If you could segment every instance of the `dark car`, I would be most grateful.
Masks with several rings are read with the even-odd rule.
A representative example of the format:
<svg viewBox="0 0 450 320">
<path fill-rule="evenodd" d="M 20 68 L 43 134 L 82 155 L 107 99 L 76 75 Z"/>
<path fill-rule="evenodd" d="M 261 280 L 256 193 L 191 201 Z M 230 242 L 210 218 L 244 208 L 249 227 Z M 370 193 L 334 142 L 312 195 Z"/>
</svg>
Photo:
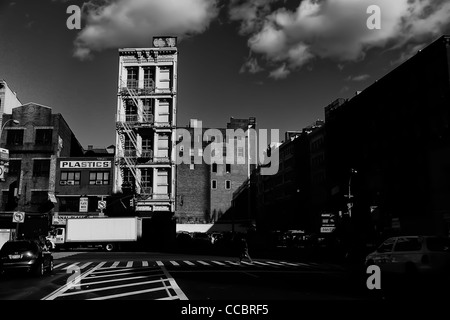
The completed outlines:
<svg viewBox="0 0 450 320">
<path fill-rule="evenodd" d="M 211 244 L 211 240 L 210 236 L 206 233 L 202 232 L 193 232 L 192 235 L 192 243 L 195 248 L 200 248 L 202 249 L 209 248 Z"/>
<path fill-rule="evenodd" d="M 43 275 L 45 271 L 50 273 L 53 269 L 53 257 L 51 253 L 34 241 L 24 240 L 17 241 L 9 241 L 4 244 L 0 251 L 0 274 L 9 271 L 20 271 L 31 272 L 38 276 Z"/>
</svg>

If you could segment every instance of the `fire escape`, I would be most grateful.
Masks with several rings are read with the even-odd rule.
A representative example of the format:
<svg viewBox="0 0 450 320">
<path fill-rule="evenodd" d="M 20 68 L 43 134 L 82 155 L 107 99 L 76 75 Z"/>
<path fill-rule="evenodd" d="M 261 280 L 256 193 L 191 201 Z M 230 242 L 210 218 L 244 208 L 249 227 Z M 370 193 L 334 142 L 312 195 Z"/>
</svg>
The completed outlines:
<svg viewBox="0 0 450 320">
<path fill-rule="evenodd" d="M 133 183 L 133 181 L 127 181 L 124 174 L 126 170 L 129 170 L 134 179 L 134 187 L 139 198 L 144 199 L 151 197 L 152 193 L 152 186 L 142 182 L 138 166 L 142 163 L 148 162 L 153 160 L 153 150 L 143 150 L 139 144 L 138 139 L 138 129 L 147 127 L 151 128 L 153 125 L 153 114 L 144 111 L 144 106 L 140 103 L 140 98 L 151 95 L 155 93 L 155 84 L 153 79 L 145 79 L 143 88 L 139 88 L 138 80 L 127 80 L 125 84 L 122 80 L 119 89 L 119 95 L 126 109 L 128 103 L 135 107 L 136 113 L 117 114 L 116 128 L 119 138 L 123 147 L 122 151 L 118 154 L 118 162 L 123 183 L 128 182 Z"/>
</svg>

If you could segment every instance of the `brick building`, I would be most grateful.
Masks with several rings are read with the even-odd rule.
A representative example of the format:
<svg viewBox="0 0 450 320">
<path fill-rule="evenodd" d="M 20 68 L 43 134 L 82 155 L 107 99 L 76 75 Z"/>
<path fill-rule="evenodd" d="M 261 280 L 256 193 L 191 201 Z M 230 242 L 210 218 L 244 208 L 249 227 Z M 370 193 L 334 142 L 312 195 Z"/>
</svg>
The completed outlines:
<svg viewBox="0 0 450 320">
<path fill-rule="evenodd" d="M 34 103 L 28 103 L 22 106 L 13 108 L 11 115 L 3 114 L 3 123 L 8 122 L 3 131 L 1 138 L 1 147 L 9 150 L 9 169 L 4 181 L 1 182 L 2 225 L 6 228 L 11 225 L 13 211 L 24 211 L 27 217 L 22 227 L 26 229 L 33 229 L 32 219 L 38 219 L 43 225 L 47 225 L 47 215 L 53 207 L 49 202 L 49 194 L 55 194 L 56 186 L 56 169 L 58 157 L 83 156 L 83 149 L 61 114 L 53 114 L 51 108 Z"/>
<path fill-rule="evenodd" d="M 190 136 L 190 144 L 183 144 L 180 137 L 176 152 L 178 157 L 188 154 L 191 159 L 190 163 L 182 163 L 177 165 L 177 196 L 176 217 L 178 223 L 213 223 L 218 221 L 225 222 L 231 222 L 232 216 L 230 211 L 234 192 L 242 186 L 249 177 L 251 171 L 255 166 L 251 157 L 256 155 L 256 151 L 248 150 L 257 143 L 254 136 L 248 134 L 250 128 L 256 129 L 256 123 L 255 118 L 243 119 L 237 119 L 231 118 L 226 128 L 202 128 L 200 121 L 191 120 L 190 125 L 183 129 L 188 131 Z M 232 141 L 227 139 L 227 132 L 233 134 L 233 148 L 227 151 L 226 144 Z M 213 146 L 213 141 L 221 144 L 217 150 Z M 216 161 L 213 158 L 220 155 L 223 159 Z"/>
</svg>

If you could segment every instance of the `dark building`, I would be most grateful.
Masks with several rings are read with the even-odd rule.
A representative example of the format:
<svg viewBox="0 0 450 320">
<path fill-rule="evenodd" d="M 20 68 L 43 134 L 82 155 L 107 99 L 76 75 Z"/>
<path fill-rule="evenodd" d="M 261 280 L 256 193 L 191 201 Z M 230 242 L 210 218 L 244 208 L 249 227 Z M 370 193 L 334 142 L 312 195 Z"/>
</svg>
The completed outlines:
<svg viewBox="0 0 450 320">
<path fill-rule="evenodd" d="M 4 180 L 0 184 L 2 191 L 1 197 L 2 211 L 2 228 L 17 227 L 11 223 L 13 211 L 22 211 L 26 213 L 25 223 L 21 224 L 21 232 L 31 232 L 47 226 L 49 215 L 54 206 L 50 199 L 55 194 L 56 184 L 56 169 L 58 157 L 83 156 L 83 149 L 61 114 L 53 114 L 51 108 L 33 103 L 29 103 L 12 109 L 12 114 L 3 114 L 3 121 L 4 127 L 1 138 L 1 147 L 9 150 L 9 168 Z"/>
<path fill-rule="evenodd" d="M 349 100 L 338 100 L 332 105 L 326 108 L 326 133 L 327 181 L 330 198 L 327 204 L 329 210 L 348 212 L 348 195 L 351 194 L 351 218 L 354 229 L 361 237 L 380 237 L 394 233 L 427 234 L 427 233 L 448 234 L 450 223 L 450 181 L 448 177 L 450 170 L 450 36 L 443 36 L 375 83 Z"/>
<path fill-rule="evenodd" d="M 190 155 L 191 163 L 177 164 L 177 203 L 175 216 L 178 223 L 213 223 L 218 221 L 231 223 L 233 218 L 248 219 L 248 212 L 231 212 L 233 193 L 249 179 L 249 172 L 256 166 L 248 159 L 257 152 L 249 151 L 249 147 L 257 145 L 252 135 L 249 142 L 248 128 L 256 128 L 255 118 L 243 119 L 237 119 L 231 118 L 226 128 L 201 128 L 201 122 L 192 119 L 189 126 L 181 129 L 188 131 L 191 138 L 191 146 L 177 144 L 177 157 L 181 157 L 186 153 Z M 227 128 L 236 133 L 233 152 L 235 161 L 228 162 L 226 144 Z M 213 141 L 225 144 L 220 150 L 211 151 L 211 155 L 205 153 Z M 223 161 L 217 163 L 210 157 L 214 156 L 214 152 L 222 153 Z M 209 161 L 204 161 L 206 156 Z"/>
</svg>

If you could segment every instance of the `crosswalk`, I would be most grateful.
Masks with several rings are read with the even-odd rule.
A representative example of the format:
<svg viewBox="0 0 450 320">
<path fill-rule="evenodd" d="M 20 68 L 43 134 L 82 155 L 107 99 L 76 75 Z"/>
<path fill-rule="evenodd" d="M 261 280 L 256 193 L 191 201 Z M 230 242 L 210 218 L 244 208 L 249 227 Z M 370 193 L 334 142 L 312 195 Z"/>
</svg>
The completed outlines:
<svg viewBox="0 0 450 320">
<path fill-rule="evenodd" d="M 253 260 L 252 262 L 242 261 L 243 262 L 227 260 L 222 261 L 214 260 L 209 261 L 199 260 L 157 260 L 153 261 L 147 260 L 139 260 L 135 261 L 124 261 L 80 262 L 62 262 L 54 265 L 54 271 L 64 271 L 76 269 L 82 270 L 97 267 L 101 263 L 102 268 L 108 268 L 112 269 L 117 268 L 129 268 L 152 267 L 164 267 L 171 270 L 181 269 L 185 268 L 189 269 L 196 268 L 243 268 L 266 269 L 272 269 L 317 270 L 343 270 L 343 268 L 337 265 L 329 264 L 306 263 L 298 262 L 277 261 L 265 260 Z"/>
</svg>

